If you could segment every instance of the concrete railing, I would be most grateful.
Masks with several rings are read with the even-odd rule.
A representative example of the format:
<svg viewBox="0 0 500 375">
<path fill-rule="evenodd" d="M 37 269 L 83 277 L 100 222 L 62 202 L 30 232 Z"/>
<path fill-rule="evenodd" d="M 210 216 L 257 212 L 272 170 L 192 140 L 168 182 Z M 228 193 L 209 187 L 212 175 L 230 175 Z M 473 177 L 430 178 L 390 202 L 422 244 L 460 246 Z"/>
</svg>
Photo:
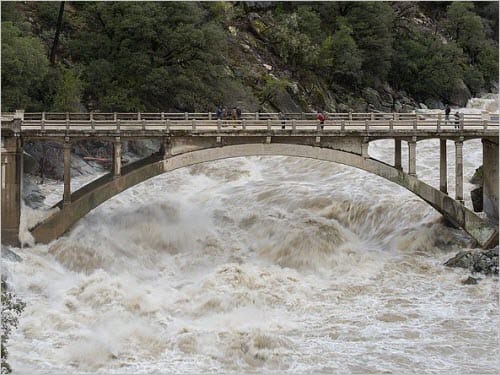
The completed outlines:
<svg viewBox="0 0 500 375">
<path fill-rule="evenodd" d="M 323 128 L 316 119 L 317 113 L 285 113 L 286 119 L 280 119 L 278 113 L 243 113 L 240 119 L 216 119 L 214 113 L 65 113 L 40 112 L 38 113 L 24 113 L 20 116 L 11 117 L 7 114 L 1 114 L 4 122 L 17 118 L 21 120 L 19 131 L 28 130 L 112 131 L 156 130 L 160 131 L 181 130 L 222 130 L 226 129 L 255 130 L 291 130 L 338 130 L 342 131 L 357 130 L 383 131 L 392 130 L 420 130 L 425 131 L 458 130 L 483 130 L 492 129 L 499 130 L 498 115 L 486 113 L 476 114 L 461 114 L 457 119 L 452 115 L 447 121 L 443 114 L 399 113 L 327 113 Z"/>
</svg>

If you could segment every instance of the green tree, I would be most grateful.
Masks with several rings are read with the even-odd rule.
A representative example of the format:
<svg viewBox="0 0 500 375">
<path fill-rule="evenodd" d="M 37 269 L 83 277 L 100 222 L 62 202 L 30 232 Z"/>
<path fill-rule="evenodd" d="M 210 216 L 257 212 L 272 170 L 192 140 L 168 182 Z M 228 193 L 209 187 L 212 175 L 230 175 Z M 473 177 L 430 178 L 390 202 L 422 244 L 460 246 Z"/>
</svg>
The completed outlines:
<svg viewBox="0 0 500 375">
<path fill-rule="evenodd" d="M 64 71 L 61 84 L 57 91 L 55 96 L 53 105 L 52 110 L 58 112 L 79 112 L 80 106 L 80 96 L 81 84 L 76 76 L 70 68 Z"/>
<path fill-rule="evenodd" d="M 375 82 L 385 81 L 391 66 L 391 59 L 393 52 L 393 36 L 392 29 L 394 17 L 394 12 L 389 3 L 383 2 L 356 2 L 347 12 L 346 17 L 353 31 L 353 36 L 361 53 L 362 61 L 362 69 L 364 77 L 367 83 L 372 84 Z"/>
<path fill-rule="evenodd" d="M 39 39 L 28 36 L 23 36 L 21 30 L 10 21 L 2 22 L 2 65 L 1 69 L 2 87 L 2 109 L 6 111 L 12 111 L 17 109 L 34 110 L 41 110 L 43 99 L 41 85 L 48 71 L 48 61 L 46 51 Z"/>
<path fill-rule="evenodd" d="M 476 64 L 478 54 L 480 53 L 486 41 L 486 37 L 480 16 L 479 16 L 473 12 L 474 6 L 473 2 L 452 2 L 447 11 L 447 21 L 446 26 L 448 33 L 468 55 L 472 64 Z"/>
<path fill-rule="evenodd" d="M 353 37 L 352 38 L 353 30 L 346 22 L 340 22 L 339 28 L 333 35 L 331 39 L 331 50 L 333 58 L 332 70 L 333 78 L 342 83 L 357 83 L 361 72 L 362 60 L 361 54 Z"/>
<path fill-rule="evenodd" d="M 395 43 L 396 51 L 391 74 L 391 82 L 394 87 L 405 90 L 421 99 L 432 97 L 448 100 L 452 93 L 460 86 L 464 73 L 466 64 L 462 50 L 454 43 L 443 44 L 439 39 L 431 35 L 421 34 L 413 39 L 400 39 Z"/>
</svg>

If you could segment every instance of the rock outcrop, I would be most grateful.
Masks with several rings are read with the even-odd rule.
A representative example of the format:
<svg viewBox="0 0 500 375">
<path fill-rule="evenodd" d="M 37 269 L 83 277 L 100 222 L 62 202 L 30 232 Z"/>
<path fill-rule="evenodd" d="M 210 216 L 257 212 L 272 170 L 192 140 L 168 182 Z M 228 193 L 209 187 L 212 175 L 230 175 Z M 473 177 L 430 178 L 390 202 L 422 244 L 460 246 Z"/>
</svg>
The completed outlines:
<svg viewBox="0 0 500 375">
<path fill-rule="evenodd" d="M 487 275 L 493 274 L 498 275 L 499 246 L 488 250 L 479 250 L 461 251 L 452 258 L 447 261 L 444 265 L 450 267 L 455 267 L 466 268 L 473 272 L 478 272 Z"/>
</svg>

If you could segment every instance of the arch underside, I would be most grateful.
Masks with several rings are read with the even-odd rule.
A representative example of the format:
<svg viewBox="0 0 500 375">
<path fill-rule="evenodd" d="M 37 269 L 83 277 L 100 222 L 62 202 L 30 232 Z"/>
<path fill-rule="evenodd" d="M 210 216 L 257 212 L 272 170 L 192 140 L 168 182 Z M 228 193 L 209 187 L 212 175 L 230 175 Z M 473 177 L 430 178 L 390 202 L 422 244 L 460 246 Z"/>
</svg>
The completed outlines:
<svg viewBox="0 0 500 375">
<path fill-rule="evenodd" d="M 268 155 L 301 157 L 334 162 L 357 168 L 377 175 L 395 183 L 414 193 L 432 206 L 450 221 L 463 229 L 469 234 L 483 247 L 492 247 L 498 242 L 498 232 L 488 221 L 481 218 L 463 205 L 437 189 L 387 164 L 372 158 L 365 158 L 358 154 L 329 148 L 293 144 L 271 143 L 252 144 L 231 145 L 220 147 L 215 147 L 192 151 L 180 154 L 164 159 L 159 155 L 153 155 L 148 158 L 124 167 L 120 177 L 114 178 L 109 174 L 98 179 L 76 191 L 72 195 L 72 202 L 65 205 L 58 203 L 61 210 L 38 225 L 32 230 L 32 234 L 37 242 L 47 243 L 55 239 L 64 233 L 81 218 L 102 203 L 123 191 L 139 183 L 163 173 L 184 167 L 206 162 L 229 158 L 248 156 L 263 156 Z"/>
</svg>

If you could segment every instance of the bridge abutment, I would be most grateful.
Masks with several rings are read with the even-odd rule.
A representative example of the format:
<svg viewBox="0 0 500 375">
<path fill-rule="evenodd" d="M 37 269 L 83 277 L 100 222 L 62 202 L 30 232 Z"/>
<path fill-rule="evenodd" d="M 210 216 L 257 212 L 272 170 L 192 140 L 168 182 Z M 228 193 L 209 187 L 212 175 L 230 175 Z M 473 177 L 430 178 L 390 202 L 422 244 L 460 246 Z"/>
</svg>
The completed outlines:
<svg viewBox="0 0 500 375">
<path fill-rule="evenodd" d="M 499 193 L 499 176 L 498 172 L 499 160 L 499 151 L 498 140 L 482 139 L 483 147 L 483 210 L 487 215 L 490 221 L 497 225 L 498 225 Z"/>
<path fill-rule="evenodd" d="M 23 151 L 21 138 L 14 136 L 12 137 L 2 137 L 1 162 L 1 170 L 2 174 L 1 179 L 1 227 L 2 243 L 15 246 L 19 246 L 19 233 L 21 209 L 22 178 L 23 174 Z"/>
</svg>

